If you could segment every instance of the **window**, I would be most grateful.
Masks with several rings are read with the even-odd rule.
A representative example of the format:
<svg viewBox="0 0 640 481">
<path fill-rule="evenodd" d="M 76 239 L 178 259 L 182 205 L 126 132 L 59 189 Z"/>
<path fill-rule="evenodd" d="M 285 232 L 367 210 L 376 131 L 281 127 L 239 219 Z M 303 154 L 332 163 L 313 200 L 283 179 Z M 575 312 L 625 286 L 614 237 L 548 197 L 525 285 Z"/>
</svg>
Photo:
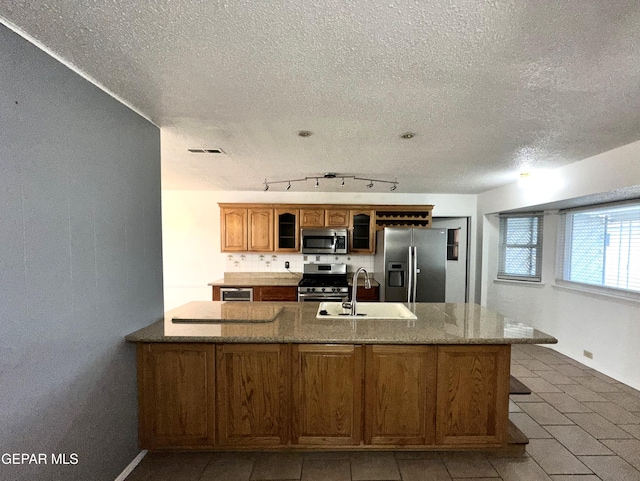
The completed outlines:
<svg viewBox="0 0 640 481">
<path fill-rule="evenodd" d="M 640 204 L 628 204 L 571 211 L 565 212 L 560 232 L 560 267 L 559 278 L 564 281 L 636 292 L 640 292 Z"/>
<path fill-rule="evenodd" d="M 506 214 L 500 216 L 500 240 L 499 263 L 497 278 L 531 281 L 541 281 L 542 246 L 542 236 L 543 218 L 542 214 L 536 214 L 514 215 Z"/>
</svg>

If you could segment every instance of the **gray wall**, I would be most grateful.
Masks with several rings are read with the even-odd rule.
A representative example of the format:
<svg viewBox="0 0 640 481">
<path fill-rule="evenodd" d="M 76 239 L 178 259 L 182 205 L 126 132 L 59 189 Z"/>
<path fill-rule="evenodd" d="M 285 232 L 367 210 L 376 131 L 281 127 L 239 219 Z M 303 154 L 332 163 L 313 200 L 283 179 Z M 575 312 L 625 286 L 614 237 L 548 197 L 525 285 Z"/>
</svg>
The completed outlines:
<svg viewBox="0 0 640 481">
<path fill-rule="evenodd" d="M 159 129 L 0 24 L 0 453 L 46 453 L 48 464 L 15 466 L 0 464 L 0 480 L 113 480 L 138 453 L 136 434 L 137 424 L 134 346 L 123 343 L 124 335 L 163 317 L 160 186 L 160 140 Z M 78 465 L 51 466 L 51 453 L 78 454 Z"/>
</svg>

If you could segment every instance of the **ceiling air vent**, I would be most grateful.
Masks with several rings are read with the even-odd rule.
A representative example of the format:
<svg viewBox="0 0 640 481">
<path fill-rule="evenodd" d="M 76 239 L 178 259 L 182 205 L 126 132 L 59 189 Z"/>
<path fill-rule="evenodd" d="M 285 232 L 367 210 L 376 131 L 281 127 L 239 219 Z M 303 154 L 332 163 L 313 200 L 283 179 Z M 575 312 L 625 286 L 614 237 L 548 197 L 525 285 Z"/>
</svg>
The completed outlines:
<svg viewBox="0 0 640 481">
<path fill-rule="evenodd" d="M 188 151 L 192 153 L 196 153 L 217 154 L 225 154 L 225 152 L 221 149 L 209 149 L 193 148 L 189 148 Z"/>
</svg>

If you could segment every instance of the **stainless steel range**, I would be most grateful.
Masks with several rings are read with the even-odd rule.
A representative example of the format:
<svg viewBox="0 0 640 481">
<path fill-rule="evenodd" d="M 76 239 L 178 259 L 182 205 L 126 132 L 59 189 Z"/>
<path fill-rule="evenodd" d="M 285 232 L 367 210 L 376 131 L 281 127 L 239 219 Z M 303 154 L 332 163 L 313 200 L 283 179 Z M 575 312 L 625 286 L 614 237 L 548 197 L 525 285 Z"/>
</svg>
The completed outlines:
<svg viewBox="0 0 640 481">
<path fill-rule="evenodd" d="M 340 302 L 347 300 L 349 295 L 349 290 L 347 276 L 347 268 L 346 264 L 305 264 L 303 267 L 303 276 L 298 285 L 298 301 L 303 302 L 335 301 Z"/>
</svg>

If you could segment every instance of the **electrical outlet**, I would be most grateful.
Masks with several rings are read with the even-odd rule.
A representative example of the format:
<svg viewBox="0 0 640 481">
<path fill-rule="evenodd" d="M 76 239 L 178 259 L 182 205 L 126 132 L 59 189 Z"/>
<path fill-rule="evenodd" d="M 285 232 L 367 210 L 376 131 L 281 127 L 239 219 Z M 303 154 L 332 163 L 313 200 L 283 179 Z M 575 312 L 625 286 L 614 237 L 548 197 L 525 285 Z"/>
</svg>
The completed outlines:
<svg viewBox="0 0 640 481">
<path fill-rule="evenodd" d="M 585 350 L 583 350 L 583 356 L 589 359 L 593 359 L 593 353 L 589 351 Z"/>
<path fill-rule="evenodd" d="M 285 264 L 284 265 L 286 269 L 289 269 L 290 265 L 289 261 L 285 261 Z"/>
</svg>

